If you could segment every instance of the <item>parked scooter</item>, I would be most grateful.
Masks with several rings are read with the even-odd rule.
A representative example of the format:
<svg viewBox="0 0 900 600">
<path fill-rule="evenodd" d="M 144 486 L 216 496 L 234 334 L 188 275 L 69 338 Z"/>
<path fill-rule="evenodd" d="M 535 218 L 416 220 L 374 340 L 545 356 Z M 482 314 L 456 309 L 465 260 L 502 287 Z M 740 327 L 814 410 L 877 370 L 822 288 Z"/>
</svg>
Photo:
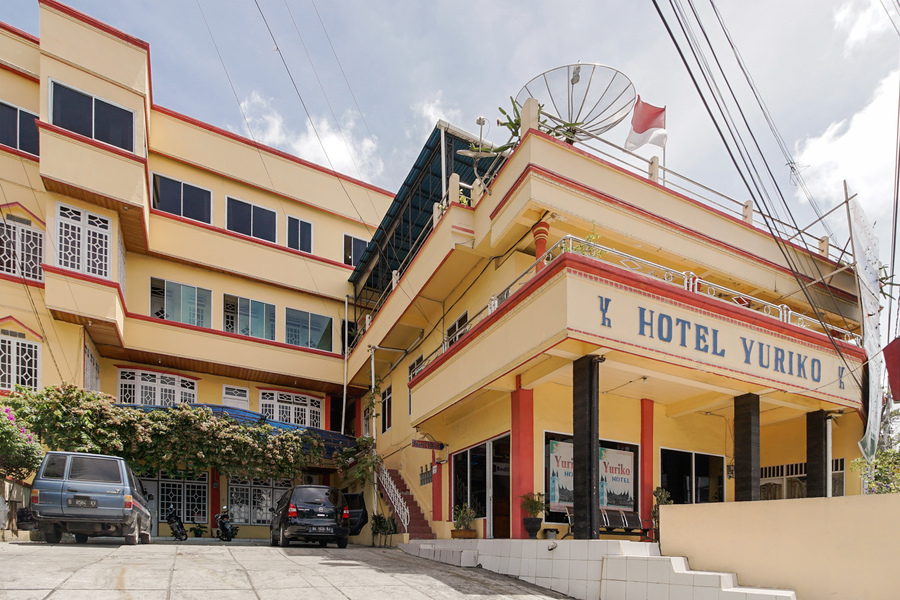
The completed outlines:
<svg viewBox="0 0 900 600">
<path fill-rule="evenodd" d="M 178 541 L 182 541 L 186 540 L 188 536 L 182 520 L 175 510 L 173 505 L 170 505 L 166 517 L 166 521 L 169 526 L 173 536 Z"/>
<path fill-rule="evenodd" d="M 220 540 L 228 542 L 237 536 L 238 530 L 238 526 L 231 525 L 228 513 L 227 506 L 223 506 L 221 513 L 216 514 L 214 518 L 215 523 L 218 529 L 216 535 Z"/>
</svg>

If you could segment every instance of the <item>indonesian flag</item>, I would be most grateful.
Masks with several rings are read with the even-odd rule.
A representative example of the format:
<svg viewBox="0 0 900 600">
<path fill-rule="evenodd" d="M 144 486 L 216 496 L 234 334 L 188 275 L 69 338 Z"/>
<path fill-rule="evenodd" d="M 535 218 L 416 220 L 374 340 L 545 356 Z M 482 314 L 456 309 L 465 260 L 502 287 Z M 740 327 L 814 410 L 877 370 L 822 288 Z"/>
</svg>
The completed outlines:
<svg viewBox="0 0 900 600">
<path fill-rule="evenodd" d="M 667 132 L 665 128 L 665 108 L 660 108 L 643 102 L 638 95 L 634 109 L 632 121 L 632 128 L 625 143 L 625 149 L 632 151 L 646 144 L 652 144 L 664 148 L 667 140 Z"/>
</svg>

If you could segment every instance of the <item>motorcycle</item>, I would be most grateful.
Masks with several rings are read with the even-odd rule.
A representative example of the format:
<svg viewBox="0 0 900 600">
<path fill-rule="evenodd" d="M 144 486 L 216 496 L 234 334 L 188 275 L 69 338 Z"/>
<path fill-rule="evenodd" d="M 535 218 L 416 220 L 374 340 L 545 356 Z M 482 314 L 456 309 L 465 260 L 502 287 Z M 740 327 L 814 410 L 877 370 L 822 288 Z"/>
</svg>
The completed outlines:
<svg viewBox="0 0 900 600">
<path fill-rule="evenodd" d="M 238 527 L 230 524 L 227 506 L 222 506 L 222 512 L 215 515 L 214 520 L 217 528 L 218 528 L 216 536 L 221 540 L 226 542 L 230 541 L 237 536 L 238 531 Z"/>
<path fill-rule="evenodd" d="M 173 536 L 176 541 L 183 541 L 187 539 L 188 535 L 181 519 L 175 510 L 173 505 L 170 505 L 166 517 L 166 521 L 169 526 Z"/>
</svg>

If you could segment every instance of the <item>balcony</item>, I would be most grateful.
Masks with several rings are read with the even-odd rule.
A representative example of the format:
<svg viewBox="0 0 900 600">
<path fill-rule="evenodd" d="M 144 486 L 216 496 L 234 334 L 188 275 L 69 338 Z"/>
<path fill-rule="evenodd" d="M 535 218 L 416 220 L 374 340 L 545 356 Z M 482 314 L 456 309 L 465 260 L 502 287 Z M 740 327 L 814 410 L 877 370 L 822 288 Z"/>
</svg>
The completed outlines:
<svg viewBox="0 0 900 600">
<path fill-rule="evenodd" d="M 121 347 L 123 342 L 126 314 L 126 309 L 120 288 L 116 283 L 49 265 L 44 264 L 45 290 L 45 300 L 47 308 L 53 315 L 55 319 L 84 326 L 96 344 Z"/>
</svg>

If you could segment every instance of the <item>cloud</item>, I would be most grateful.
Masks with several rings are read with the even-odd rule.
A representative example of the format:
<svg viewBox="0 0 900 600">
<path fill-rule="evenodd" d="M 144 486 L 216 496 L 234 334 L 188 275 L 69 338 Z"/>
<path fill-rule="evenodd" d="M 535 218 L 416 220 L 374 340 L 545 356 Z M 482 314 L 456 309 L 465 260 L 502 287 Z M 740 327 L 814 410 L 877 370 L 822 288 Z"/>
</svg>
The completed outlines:
<svg viewBox="0 0 900 600">
<path fill-rule="evenodd" d="M 890 18 L 885 12 L 884 6 L 873 0 L 862 2 L 858 0 L 849 0 L 836 11 L 834 17 L 835 26 L 838 31 L 846 33 L 847 37 L 845 41 L 844 55 L 848 56 L 856 49 L 880 34 L 891 29 Z"/>
<path fill-rule="evenodd" d="M 414 129 L 407 128 L 407 136 L 415 139 L 415 136 L 422 137 L 422 132 L 426 136 L 431 132 L 438 120 L 444 120 L 451 123 L 456 123 L 460 122 L 462 118 L 462 114 L 460 110 L 456 108 L 451 108 L 446 105 L 443 96 L 443 92 L 440 90 L 429 99 L 420 101 L 411 106 L 414 116 L 416 120 Z"/>
<path fill-rule="evenodd" d="M 870 220 L 877 221 L 876 229 L 882 242 L 882 258 L 886 257 L 885 242 L 889 237 L 888 223 L 893 199 L 893 166 L 897 120 L 897 93 L 900 71 L 894 71 L 881 80 L 868 104 L 848 119 L 832 123 L 820 136 L 804 140 L 795 152 L 795 160 L 801 167 L 810 165 L 802 174 L 813 195 L 820 204 L 832 206 L 844 200 L 843 181 L 847 180 L 851 193 L 856 193 Z M 798 191 L 797 198 L 806 201 Z"/>
<path fill-rule="evenodd" d="M 304 159 L 366 181 L 371 181 L 380 177 L 385 167 L 378 153 L 377 138 L 355 134 L 357 114 L 347 110 L 337 130 L 327 118 L 317 118 L 314 123 L 306 120 L 305 131 L 297 132 L 291 129 L 269 99 L 254 91 L 240 105 L 249 125 L 249 135 L 258 142 L 287 151 Z"/>
</svg>

